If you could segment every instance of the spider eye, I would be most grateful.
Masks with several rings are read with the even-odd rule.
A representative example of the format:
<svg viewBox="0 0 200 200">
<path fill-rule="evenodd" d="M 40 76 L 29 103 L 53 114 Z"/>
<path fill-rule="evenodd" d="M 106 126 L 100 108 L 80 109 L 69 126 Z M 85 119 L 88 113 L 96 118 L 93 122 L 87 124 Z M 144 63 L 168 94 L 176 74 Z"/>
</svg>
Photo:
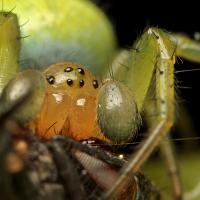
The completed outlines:
<svg viewBox="0 0 200 200">
<path fill-rule="evenodd" d="M 55 77 L 54 76 L 51 76 L 47 77 L 47 80 L 49 84 L 54 84 L 55 82 Z"/>
<path fill-rule="evenodd" d="M 77 68 L 78 72 L 83 75 L 85 74 L 85 72 L 83 68 Z"/>
<path fill-rule="evenodd" d="M 79 83 L 80 87 L 83 87 L 84 85 L 84 80 L 80 80 Z"/>
<path fill-rule="evenodd" d="M 71 79 L 67 79 L 67 83 L 70 87 L 73 83 L 73 80 Z"/>
<path fill-rule="evenodd" d="M 64 69 L 64 72 L 69 72 L 73 71 L 73 68 L 72 67 L 68 67 Z"/>
<path fill-rule="evenodd" d="M 99 84 L 98 86 L 98 81 L 97 80 L 93 80 L 92 84 L 95 89 L 98 88 Z"/>
</svg>

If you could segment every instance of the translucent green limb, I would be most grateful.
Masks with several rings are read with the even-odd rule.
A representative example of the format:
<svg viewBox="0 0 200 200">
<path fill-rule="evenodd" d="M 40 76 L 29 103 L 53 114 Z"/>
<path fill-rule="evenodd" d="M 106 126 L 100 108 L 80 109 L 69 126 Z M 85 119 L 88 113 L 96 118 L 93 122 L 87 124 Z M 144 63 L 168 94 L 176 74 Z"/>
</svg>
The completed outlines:
<svg viewBox="0 0 200 200">
<path fill-rule="evenodd" d="M 127 165 L 123 168 L 117 181 L 111 189 L 105 194 L 104 199 L 112 199 L 116 194 L 123 186 L 127 180 L 127 177 L 130 177 L 134 174 L 140 169 L 142 165 L 148 158 L 154 149 L 160 144 L 163 139 L 167 134 L 173 124 L 174 106 L 174 65 L 175 59 L 174 54 L 175 50 L 175 46 L 173 42 L 170 38 L 168 34 L 159 29 L 154 28 L 150 28 L 142 37 L 143 46 L 145 42 L 148 49 L 150 44 L 154 47 L 152 50 L 149 49 L 149 52 L 144 49 L 143 48 L 143 52 L 150 53 L 154 52 L 154 58 L 152 55 L 151 59 L 155 61 L 150 66 L 146 65 L 147 68 L 151 66 L 151 75 L 147 74 L 150 79 L 155 69 L 156 93 L 156 105 L 158 112 L 158 114 L 154 122 L 149 131 L 148 137 L 144 140 L 137 152 L 133 155 Z M 140 71 L 139 78 L 143 80 L 146 78 L 146 71 L 144 72 Z M 147 54 L 142 57 L 148 58 Z M 144 41 L 144 36 L 146 37 L 146 41 Z M 142 64 L 146 64 L 144 60 Z M 148 85 L 144 86 L 148 88 Z M 138 43 L 141 44 L 139 40 Z M 138 53 L 142 54 L 141 52 Z M 143 68 L 143 66 L 140 67 Z"/>
<path fill-rule="evenodd" d="M 174 157 L 173 145 L 171 141 L 170 142 L 170 137 L 166 137 L 166 139 L 161 143 L 160 147 L 162 154 L 162 158 L 164 159 L 170 179 L 171 179 L 171 186 L 173 193 L 174 199 L 182 199 L 182 194 L 183 196 L 182 189 L 181 180 L 180 178 L 179 171 L 175 156 Z"/>
<path fill-rule="evenodd" d="M 170 136 L 168 135 L 163 141 L 160 146 L 160 148 L 162 155 L 161 155 L 163 159 L 167 169 L 170 180 L 173 195 L 174 199 L 181 199 L 182 197 L 182 185 L 180 176 L 179 172 L 179 168 L 177 164 L 173 149 L 173 146 L 170 140 Z M 145 100 L 144 106 L 144 110 L 148 126 L 151 127 L 151 126 L 157 118 L 159 112 L 157 106 L 156 95 L 155 97 L 154 91 L 156 87 L 156 76 L 154 76 L 152 80 L 152 83 L 147 95 L 148 96 Z M 162 71 L 158 71 L 158 73 L 162 74 L 163 73 Z M 159 76 L 159 74 L 156 75 Z"/>
<path fill-rule="evenodd" d="M 0 12 L 0 94 L 5 86 L 16 74 L 19 68 L 18 62 L 19 58 L 20 48 L 20 33 L 17 16 L 14 14 L 10 12 Z"/>
<path fill-rule="evenodd" d="M 173 40 L 177 43 L 176 54 L 176 55 L 195 62 L 200 62 L 200 42 L 193 40 L 186 36 L 182 34 L 172 34 L 171 36 Z"/>
<path fill-rule="evenodd" d="M 167 53 L 171 58 L 174 53 L 175 48 L 175 44 L 172 42 L 170 37 L 162 31 L 158 29 L 152 28 L 144 32 L 139 40 L 136 41 L 133 47 L 133 50 L 129 52 L 124 52 L 118 55 L 123 59 L 120 62 L 119 56 L 114 62 L 113 66 L 112 66 L 114 74 L 114 78 L 123 82 L 131 89 L 138 105 L 138 109 L 141 110 L 143 106 L 144 100 L 147 94 L 148 89 L 150 85 L 155 66 L 160 53 L 159 50 L 159 46 L 162 47 L 163 45 L 168 47 L 167 52 L 163 52 L 163 55 Z M 164 44 L 161 40 L 158 46 L 157 36 L 153 30 L 157 30 L 158 31 L 165 35 Z"/>
</svg>

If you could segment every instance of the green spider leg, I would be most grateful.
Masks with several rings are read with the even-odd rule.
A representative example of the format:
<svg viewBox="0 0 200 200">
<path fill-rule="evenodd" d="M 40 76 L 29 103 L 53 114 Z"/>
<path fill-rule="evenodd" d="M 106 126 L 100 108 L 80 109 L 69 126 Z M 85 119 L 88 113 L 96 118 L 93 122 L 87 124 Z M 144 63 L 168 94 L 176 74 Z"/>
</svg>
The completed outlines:
<svg viewBox="0 0 200 200">
<path fill-rule="evenodd" d="M 20 43 L 20 32 L 18 22 L 17 15 L 14 14 L 10 12 L 2 12 L 4 11 L 0 12 L 0 94 L 5 86 L 16 74 L 19 69 L 19 63 Z"/>
<path fill-rule="evenodd" d="M 174 120 L 174 107 L 175 103 L 174 94 L 174 70 L 175 56 L 180 56 L 198 62 L 200 61 L 200 46 L 198 42 L 189 39 L 181 35 L 173 35 L 157 28 L 150 28 L 143 33 L 143 34 L 133 47 L 133 51 L 128 56 L 122 54 L 122 60 L 125 61 L 124 67 L 119 67 L 120 63 L 113 65 L 114 78 L 125 83 L 133 93 L 140 112 L 147 110 L 144 105 L 148 105 L 148 91 L 152 84 L 152 81 L 155 81 L 155 99 L 152 110 L 157 112 L 157 116 L 152 121 L 148 136 L 143 142 L 137 152 L 132 155 L 127 165 L 123 168 L 117 181 L 108 192 L 104 196 L 105 199 L 112 199 L 123 186 L 127 179 L 137 172 L 148 158 L 154 149 L 163 141 L 173 124 Z M 165 143 L 165 148 L 162 146 L 162 150 L 166 156 L 168 165 L 170 165 L 169 171 L 171 172 L 171 180 L 176 179 L 174 186 L 174 193 L 175 197 L 180 199 L 182 195 L 179 177 L 177 173 L 177 169 L 170 145 Z"/>
<path fill-rule="evenodd" d="M 162 157 L 165 162 L 166 167 L 168 172 L 169 177 L 171 181 L 171 186 L 173 194 L 174 199 L 182 199 L 183 197 L 183 192 L 181 178 L 180 176 L 178 164 L 177 165 L 176 159 L 174 153 L 173 145 L 171 141 L 169 136 L 161 143 L 160 148 L 162 155 Z"/>
</svg>

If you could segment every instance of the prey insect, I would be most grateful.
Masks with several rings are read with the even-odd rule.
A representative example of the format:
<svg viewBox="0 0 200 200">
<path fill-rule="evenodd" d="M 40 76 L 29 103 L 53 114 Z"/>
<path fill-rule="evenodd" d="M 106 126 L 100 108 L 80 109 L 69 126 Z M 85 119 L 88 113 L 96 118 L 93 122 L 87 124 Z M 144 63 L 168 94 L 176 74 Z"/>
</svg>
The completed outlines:
<svg viewBox="0 0 200 200">
<path fill-rule="evenodd" d="M 140 113 L 145 112 L 148 116 L 157 113 L 155 117 L 148 121 L 150 129 L 147 137 L 142 143 L 136 152 L 130 157 L 128 162 L 124 165 L 115 182 L 111 188 L 101 197 L 104 199 L 112 199 L 123 191 L 125 186 L 138 171 L 156 147 L 159 145 L 169 161 L 169 168 L 174 189 L 174 198 L 182 198 L 181 185 L 179 179 L 174 158 L 168 143 L 162 143 L 173 124 L 174 118 L 174 64 L 177 56 L 183 57 L 196 62 L 200 61 L 199 55 L 200 49 L 199 43 L 188 38 L 182 35 L 172 34 L 157 28 L 148 28 L 134 44 L 131 52 L 125 51 L 120 54 L 113 63 L 112 67 L 114 78 L 107 79 L 101 83 L 81 64 L 77 64 L 72 62 L 66 62 L 52 65 L 43 71 L 31 70 L 22 71 L 5 86 L 2 87 L 1 102 L 1 112 L 3 112 L 24 95 L 25 88 L 31 92 L 24 101 L 24 104 L 19 106 L 16 112 L 12 116 L 17 122 L 31 130 L 42 138 L 50 138 L 56 135 L 63 135 L 79 141 L 84 140 L 88 140 L 91 138 L 98 139 L 111 144 L 122 144 L 135 139 L 138 129 L 141 124 L 141 118 Z M 4 49 L 4 42 L 1 47 L 6 56 L 2 55 L 2 59 L 6 57 L 2 69 L 4 69 L 10 65 L 7 61 L 12 60 Z M 7 24 L 3 20 L 16 18 L 10 13 L 1 13 L 3 25 Z M 8 34 L 2 34 L 2 38 L 11 36 Z M 2 71 L 2 78 L 6 73 Z M 152 91 L 156 95 L 152 98 Z"/>
</svg>

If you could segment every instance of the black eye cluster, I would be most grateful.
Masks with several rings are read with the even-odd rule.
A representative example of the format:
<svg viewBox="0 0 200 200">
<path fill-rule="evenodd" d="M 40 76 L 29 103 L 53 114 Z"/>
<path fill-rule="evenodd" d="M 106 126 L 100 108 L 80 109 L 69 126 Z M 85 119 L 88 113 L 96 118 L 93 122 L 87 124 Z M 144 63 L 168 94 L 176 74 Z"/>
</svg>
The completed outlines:
<svg viewBox="0 0 200 200">
<path fill-rule="evenodd" d="M 49 84 L 54 84 L 55 82 L 55 77 L 51 75 L 47 77 L 47 80 Z M 79 67 L 78 69 L 77 67 L 77 71 L 82 75 L 85 75 L 85 72 L 83 68 Z M 72 67 L 68 66 L 68 67 L 64 69 L 65 70 L 63 71 L 68 73 L 74 70 Z M 93 80 L 92 83 L 92 84 L 95 89 L 98 88 L 98 82 L 97 80 Z M 74 85 L 73 84 L 73 80 L 71 79 L 67 79 L 66 83 L 70 86 Z M 79 86 L 82 87 L 83 87 L 85 83 L 83 79 L 79 81 Z"/>
<path fill-rule="evenodd" d="M 64 72 L 70 73 L 69 72 L 73 71 L 73 68 L 72 67 L 68 67 L 64 69 Z M 80 68 L 77 68 L 78 72 L 82 75 L 84 75 L 85 74 L 84 69 Z M 73 85 L 73 80 L 71 79 L 67 79 L 67 83 L 69 86 Z M 84 80 L 80 80 L 79 82 L 79 86 L 82 87 L 84 86 Z"/>
</svg>

